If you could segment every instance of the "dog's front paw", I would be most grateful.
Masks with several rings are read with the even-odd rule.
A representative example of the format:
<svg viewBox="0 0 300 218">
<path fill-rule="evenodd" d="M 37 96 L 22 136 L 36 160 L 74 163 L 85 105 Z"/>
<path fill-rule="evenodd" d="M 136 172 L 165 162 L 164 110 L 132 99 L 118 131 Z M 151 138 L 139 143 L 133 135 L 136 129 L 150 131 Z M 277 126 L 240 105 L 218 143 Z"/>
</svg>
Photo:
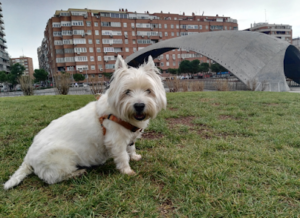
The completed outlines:
<svg viewBox="0 0 300 218">
<path fill-rule="evenodd" d="M 134 172 L 131 168 L 128 168 L 120 170 L 122 174 L 126 174 L 131 176 L 136 175 L 135 170 Z"/>
<path fill-rule="evenodd" d="M 137 161 L 141 160 L 142 156 L 138 154 L 134 154 L 130 156 L 130 159 L 136 161 Z"/>
</svg>

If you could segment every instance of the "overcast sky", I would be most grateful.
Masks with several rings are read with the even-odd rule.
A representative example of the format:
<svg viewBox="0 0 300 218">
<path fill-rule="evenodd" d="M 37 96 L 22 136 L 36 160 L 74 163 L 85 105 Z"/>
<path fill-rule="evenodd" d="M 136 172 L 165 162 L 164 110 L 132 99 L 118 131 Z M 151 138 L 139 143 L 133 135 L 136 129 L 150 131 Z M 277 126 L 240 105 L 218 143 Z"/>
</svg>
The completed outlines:
<svg viewBox="0 0 300 218">
<path fill-rule="evenodd" d="M 185 12 L 186 15 L 191 15 L 193 11 L 197 15 L 204 13 L 206 15 L 212 15 L 227 16 L 238 20 L 239 31 L 250 27 L 251 23 L 266 22 L 280 24 L 288 24 L 292 26 L 293 32 L 293 38 L 300 37 L 300 0 L 253 0 L 249 1 L 237 0 L 226 0 L 228 1 L 216 0 L 203 1 L 195 0 L 97 0 L 0 0 L 2 4 L 2 8 L 8 51 L 11 57 L 15 58 L 23 55 L 33 58 L 34 69 L 38 68 L 37 48 L 41 45 L 47 21 L 53 16 L 56 10 L 65 10 L 69 8 L 114 10 L 118 11 L 120 7 L 132 11 L 143 12 L 148 11 L 151 13 L 163 11 L 165 13 L 180 13 Z"/>
</svg>

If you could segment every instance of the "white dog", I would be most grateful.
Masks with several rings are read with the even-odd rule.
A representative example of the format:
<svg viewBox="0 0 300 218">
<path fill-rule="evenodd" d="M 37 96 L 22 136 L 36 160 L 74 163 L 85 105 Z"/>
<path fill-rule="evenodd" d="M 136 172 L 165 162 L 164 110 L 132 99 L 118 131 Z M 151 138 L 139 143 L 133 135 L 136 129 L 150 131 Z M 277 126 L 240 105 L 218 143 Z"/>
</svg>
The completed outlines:
<svg viewBox="0 0 300 218">
<path fill-rule="evenodd" d="M 150 118 L 154 118 L 161 109 L 166 108 L 167 101 L 165 91 L 161 79 L 158 74 L 159 72 L 150 55 L 147 63 L 137 69 L 128 67 L 124 60 L 119 55 L 115 65 L 115 71 L 112 78 L 110 86 L 104 95 L 102 95 L 98 101 L 91 102 L 81 109 L 71 112 L 53 121 L 44 129 L 39 132 L 35 137 L 22 164 L 19 168 L 4 185 L 5 190 L 11 188 L 17 185 L 28 175 L 33 172 L 40 178 L 50 185 L 82 174 L 86 171 L 77 167 L 88 167 L 105 163 L 108 158 L 113 158 L 117 168 L 121 173 L 131 175 L 135 174 L 129 164 L 129 159 L 137 161 L 141 159 L 141 155 L 136 154 L 135 143 L 136 139 L 141 137 L 142 131 L 147 127 Z"/>
</svg>

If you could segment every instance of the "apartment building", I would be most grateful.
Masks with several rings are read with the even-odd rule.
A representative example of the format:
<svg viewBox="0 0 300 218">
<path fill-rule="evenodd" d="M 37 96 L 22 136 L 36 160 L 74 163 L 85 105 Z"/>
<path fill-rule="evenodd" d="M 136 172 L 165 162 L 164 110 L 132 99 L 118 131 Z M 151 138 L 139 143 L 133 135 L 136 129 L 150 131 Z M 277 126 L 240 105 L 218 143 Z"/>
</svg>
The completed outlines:
<svg viewBox="0 0 300 218">
<path fill-rule="evenodd" d="M 245 31 L 254 31 L 266 34 L 286 41 L 292 44 L 292 26 L 285 24 L 271 24 L 264 22 L 266 23 L 255 23 L 252 25 L 251 23 L 251 28 L 246 29 Z"/>
<path fill-rule="evenodd" d="M 48 21 L 44 34 L 45 47 L 41 47 L 41 51 L 47 56 L 48 72 L 52 74 L 62 71 L 66 71 L 72 73 L 81 73 L 87 76 L 93 77 L 97 76 L 101 77 L 102 73 L 110 73 L 114 71 L 114 66 L 117 55 L 120 54 L 124 59 L 131 54 L 152 44 L 167 39 L 205 32 L 211 31 L 234 30 L 238 29 L 237 20 L 221 16 L 192 15 L 164 13 L 144 13 L 130 12 L 126 9 L 121 9 L 116 11 L 81 9 L 70 9 L 63 11 L 56 11 L 54 16 Z M 168 68 L 178 68 L 180 63 L 184 59 L 198 59 L 202 62 L 210 62 L 210 60 L 200 54 L 191 51 L 180 49 L 175 49 L 158 57 L 154 60 L 156 65 L 166 72 Z"/>
<path fill-rule="evenodd" d="M 25 75 L 29 75 L 29 76 L 33 77 L 34 70 L 33 67 L 33 63 L 32 58 L 23 56 L 18 57 L 20 58 L 11 58 L 11 60 L 13 64 L 18 63 L 22 65 L 26 68 L 23 74 Z"/>
<path fill-rule="evenodd" d="M 9 60 L 9 56 L 7 52 L 5 50 L 7 49 L 6 42 L 7 42 L 5 36 L 6 35 L 4 31 L 5 29 L 3 17 L 2 10 L 2 4 L 0 1 L 0 71 L 10 72 L 9 68 L 10 66 Z"/>
</svg>

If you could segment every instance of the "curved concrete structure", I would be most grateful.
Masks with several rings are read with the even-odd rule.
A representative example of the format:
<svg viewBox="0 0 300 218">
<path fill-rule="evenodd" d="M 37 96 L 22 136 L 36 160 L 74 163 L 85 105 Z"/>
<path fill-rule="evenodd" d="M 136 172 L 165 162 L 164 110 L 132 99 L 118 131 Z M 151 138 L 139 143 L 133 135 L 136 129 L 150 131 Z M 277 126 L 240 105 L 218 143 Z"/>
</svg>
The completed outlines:
<svg viewBox="0 0 300 218">
<path fill-rule="evenodd" d="M 164 53 L 174 49 L 181 48 L 193 51 L 204 55 L 225 67 L 243 82 L 246 84 L 256 79 L 258 85 L 256 90 L 262 90 L 262 84 L 266 85 L 265 91 L 288 91 L 290 90 L 286 82 L 285 75 L 299 83 L 300 81 L 300 53 L 295 47 L 284 41 L 267 35 L 255 32 L 235 31 L 219 31 L 217 32 L 208 32 L 166 40 L 147 47 L 129 56 L 124 60 L 131 66 L 136 66 L 143 63 L 150 54 L 154 58 Z"/>
</svg>

